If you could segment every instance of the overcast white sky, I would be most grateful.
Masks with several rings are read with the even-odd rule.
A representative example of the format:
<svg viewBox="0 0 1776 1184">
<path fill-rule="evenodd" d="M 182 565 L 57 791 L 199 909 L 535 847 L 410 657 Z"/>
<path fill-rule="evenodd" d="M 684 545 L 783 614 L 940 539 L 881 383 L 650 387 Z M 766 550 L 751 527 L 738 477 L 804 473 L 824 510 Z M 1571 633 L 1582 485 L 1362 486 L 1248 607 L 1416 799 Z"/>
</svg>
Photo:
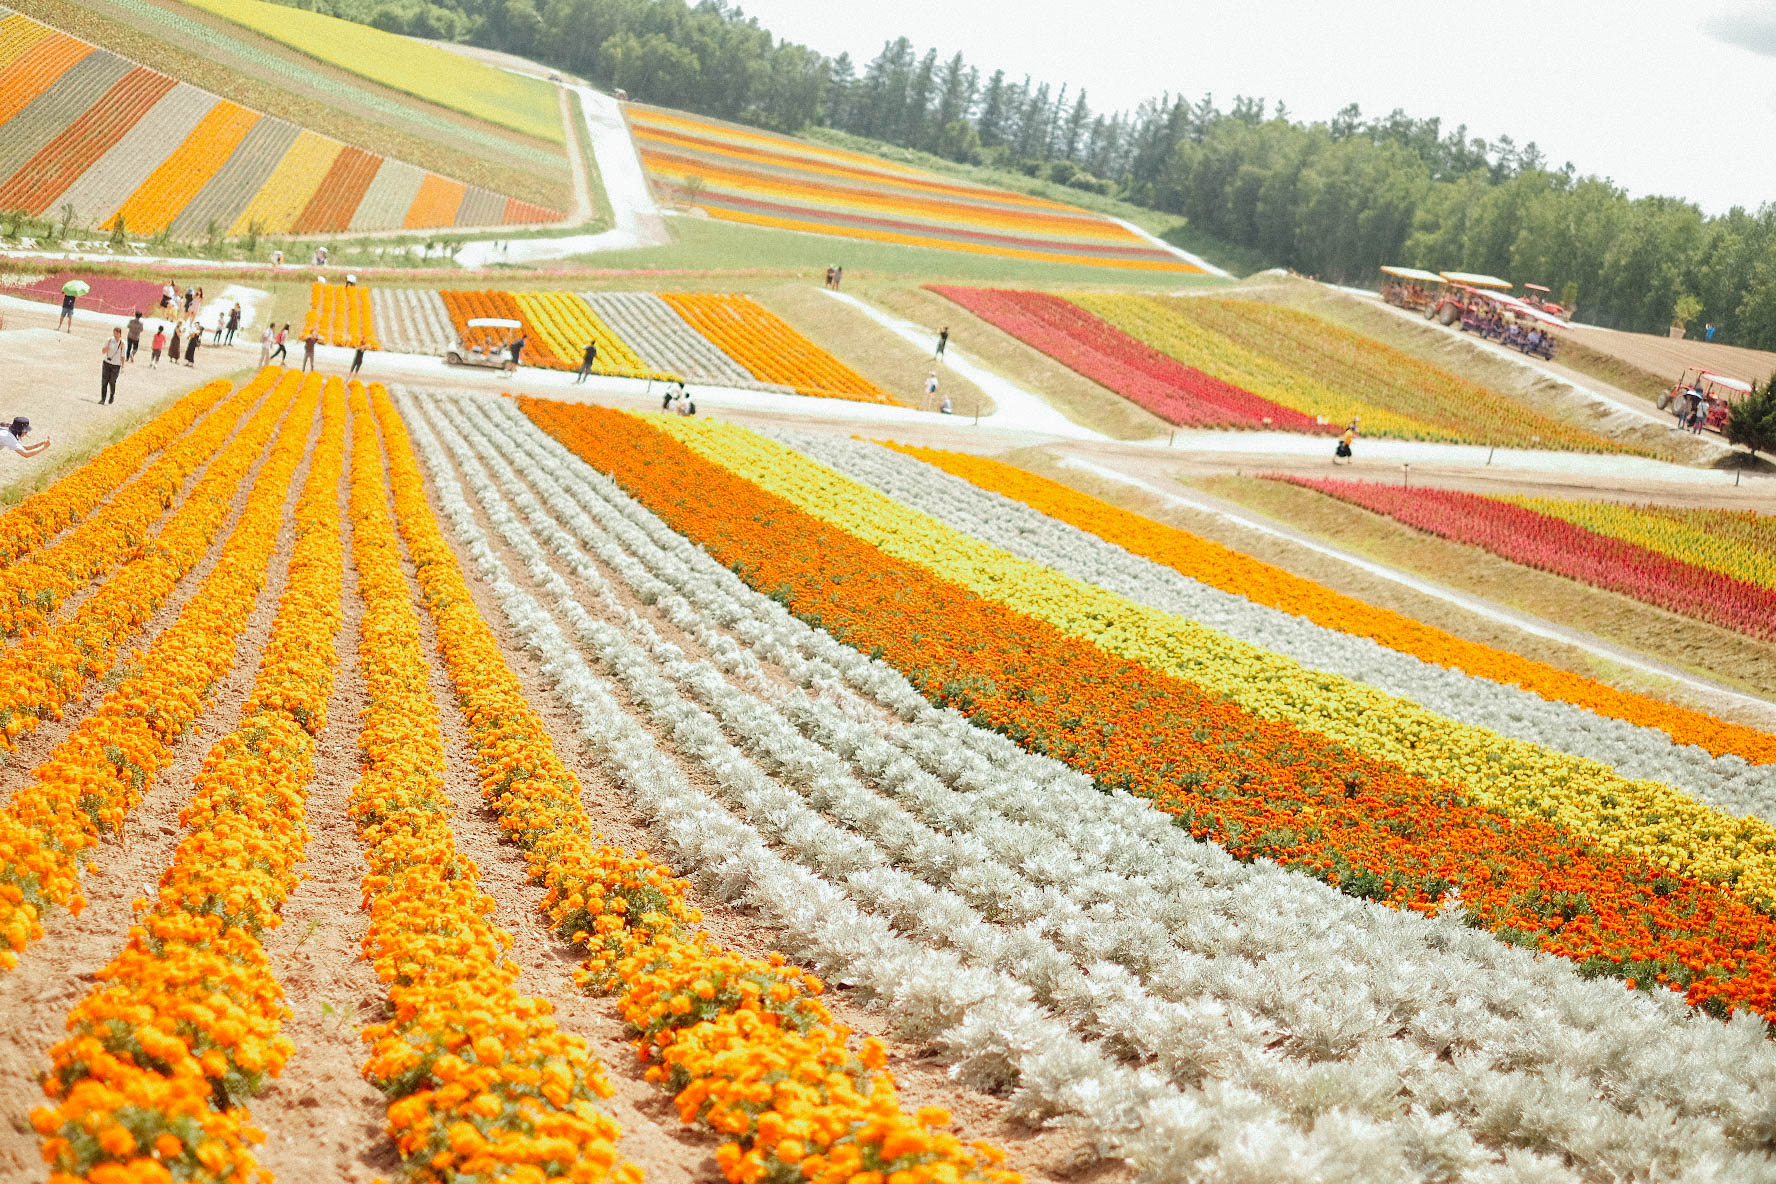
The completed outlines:
<svg viewBox="0 0 1776 1184">
<path fill-rule="evenodd" d="M 1086 87 L 1093 108 L 1114 110 L 1166 90 L 1197 96 L 1210 91 L 1224 109 L 1236 93 L 1283 100 L 1297 118 L 1325 119 L 1353 100 L 1370 116 L 1401 107 L 1417 117 L 1441 116 L 1447 129 L 1466 122 L 1472 134 L 1536 141 L 1555 167 L 1570 159 L 1582 172 L 1609 176 L 1635 194 L 1670 194 L 1695 200 L 1711 214 L 1776 198 L 1776 0 L 1545 0 L 1478 4 L 1465 0 L 1016 0 L 743 0 L 742 9 L 776 33 L 833 55 L 847 49 L 860 66 L 901 33 L 945 57 L 959 49 L 981 69 Z"/>
</svg>

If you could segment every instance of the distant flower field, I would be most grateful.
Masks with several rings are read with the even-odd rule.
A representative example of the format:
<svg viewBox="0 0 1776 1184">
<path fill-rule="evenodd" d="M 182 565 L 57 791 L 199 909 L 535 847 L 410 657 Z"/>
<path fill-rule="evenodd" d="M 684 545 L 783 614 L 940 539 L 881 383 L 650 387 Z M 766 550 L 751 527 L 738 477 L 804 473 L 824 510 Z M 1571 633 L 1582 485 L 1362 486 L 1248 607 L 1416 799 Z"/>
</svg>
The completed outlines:
<svg viewBox="0 0 1776 1184">
<path fill-rule="evenodd" d="M 695 116 L 630 104 L 626 110 L 643 164 L 657 187 L 678 189 L 713 218 L 753 225 L 1042 262 L 1145 271 L 1192 273 L 1201 270 L 1115 220 L 1058 202 L 969 183 L 889 161 Z"/>
<path fill-rule="evenodd" d="M 194 5 L 354 74 L 442 106 L 558 145 L 565 141 L 556 88 L 543 80 L 502 70 L 429 43 L 317 12 L 259 0 L 187 0 Z"/>
<path fill-rule="evenodd" d="M 137 235 L 225 233 L 315 234 L 553 223 L 561 213 L 426 172 L 229 102 L 17 14 L 0 8 L 0 208 L 38 215 L 71 207 L 78 222 Z M 315 15 L 279 7 L 297 17 Z"/>
</svg>

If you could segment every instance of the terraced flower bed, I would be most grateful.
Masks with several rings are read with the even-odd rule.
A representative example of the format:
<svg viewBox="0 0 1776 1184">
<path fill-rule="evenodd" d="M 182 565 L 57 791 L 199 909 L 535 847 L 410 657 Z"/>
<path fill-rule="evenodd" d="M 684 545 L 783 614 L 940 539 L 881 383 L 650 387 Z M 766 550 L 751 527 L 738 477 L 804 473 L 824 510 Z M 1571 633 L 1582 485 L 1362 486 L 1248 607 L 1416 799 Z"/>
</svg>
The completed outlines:
<svg viewBox="0 0 1776 1184">
<path fill-rule="evenodd" d="M 214 224 L 229 235 L 249 232 L 312 234 L 354 231 L 533 224 L 561 221 L 562 214 L 393 161 L 178 84 L 174 79 L 0 8 L 0 208 L 22 209 L 36 216 L 69 203 L 81 219 L 108 229 L 120 223 L 132 234 L 153 235 L 169 228 L 192 234 Z M 132 134 L 145 125 L 152 134 Z"/>
</svg>

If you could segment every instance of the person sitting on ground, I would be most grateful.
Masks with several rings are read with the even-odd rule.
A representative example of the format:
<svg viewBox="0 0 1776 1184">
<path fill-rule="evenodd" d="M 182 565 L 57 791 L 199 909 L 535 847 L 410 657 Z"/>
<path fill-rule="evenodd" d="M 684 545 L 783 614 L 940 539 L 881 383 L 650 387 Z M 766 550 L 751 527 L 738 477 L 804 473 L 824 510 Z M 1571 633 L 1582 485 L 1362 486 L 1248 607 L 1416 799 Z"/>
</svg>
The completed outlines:
<svg viewBox="0 0 1776 1184">
<path fill-rule="evenodd" d="M 26 445 L 22 440 L 32 431 L 29 419 L 23 416 L 16 416 L 8 426 L 0 430 L 0 445 L 15 452 L 25 458 L 31 458 L 48 449 L 53 441 L 48 437 L 34 444 Z"/>
</svg>

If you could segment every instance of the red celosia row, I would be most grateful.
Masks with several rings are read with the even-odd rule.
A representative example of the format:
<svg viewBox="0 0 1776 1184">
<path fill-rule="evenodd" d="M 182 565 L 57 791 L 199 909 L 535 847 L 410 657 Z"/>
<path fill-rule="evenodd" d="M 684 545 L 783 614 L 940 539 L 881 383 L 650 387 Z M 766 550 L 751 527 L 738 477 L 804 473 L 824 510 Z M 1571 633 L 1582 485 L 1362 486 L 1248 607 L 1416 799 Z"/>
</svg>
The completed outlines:
<svg viewBox="0 0 1776 1184">
<path fill-rule="evenodd" d="M 1394 519 L 1437 536 L 1481 548 L 1510 561 L 1617 592 L 1673 612 L 1766 640 L 1776 638 L 1776 590 L 1768 589 L 1506 501 L 1461 491 L 1403 488 L 1370 482 L 1277 476 L 1282 480 L 1306 487 Z"/>
<path fill-rule="evenodd" d="M 1337 428 L 1270 401 L 1197 370 L 1124 333 L 1069 301 L 1046 293 L 1022 290 L 932 286 L 933 290 L 1004 331 L 1169 422 L 1188 427 L 1274 428 L 1280 430 L 1327 433 Z"/>
<path fill-rule="evenodd" d="M 705 459 L 634 416 L 609 410 L 523 399 L 525 413 L 743 578 L 841 639 L 896 666 L 930 699 L 1093 776 L 1102 786 L 1144 794 L 1193 832 L 1244 858 L 1269 857 L 1363 898 L 1430 912 L 1455 891 L 1473 921 L 1509 941 L 1531 945 L 1641 986 L 1667 982 L 1716 1012 L 1742 1005 L 1776 1017 L 1776 920 L 1742 902 L 1730 889 L 1676 876 L 1645 860 L 1615 855 L 1547 821 L 1510 818 L 1471 803 L 1461 794 L 1282 722 L 1263 720 L 1189 682 L 1126 660 L 873 548 Z"/>
</svg>

